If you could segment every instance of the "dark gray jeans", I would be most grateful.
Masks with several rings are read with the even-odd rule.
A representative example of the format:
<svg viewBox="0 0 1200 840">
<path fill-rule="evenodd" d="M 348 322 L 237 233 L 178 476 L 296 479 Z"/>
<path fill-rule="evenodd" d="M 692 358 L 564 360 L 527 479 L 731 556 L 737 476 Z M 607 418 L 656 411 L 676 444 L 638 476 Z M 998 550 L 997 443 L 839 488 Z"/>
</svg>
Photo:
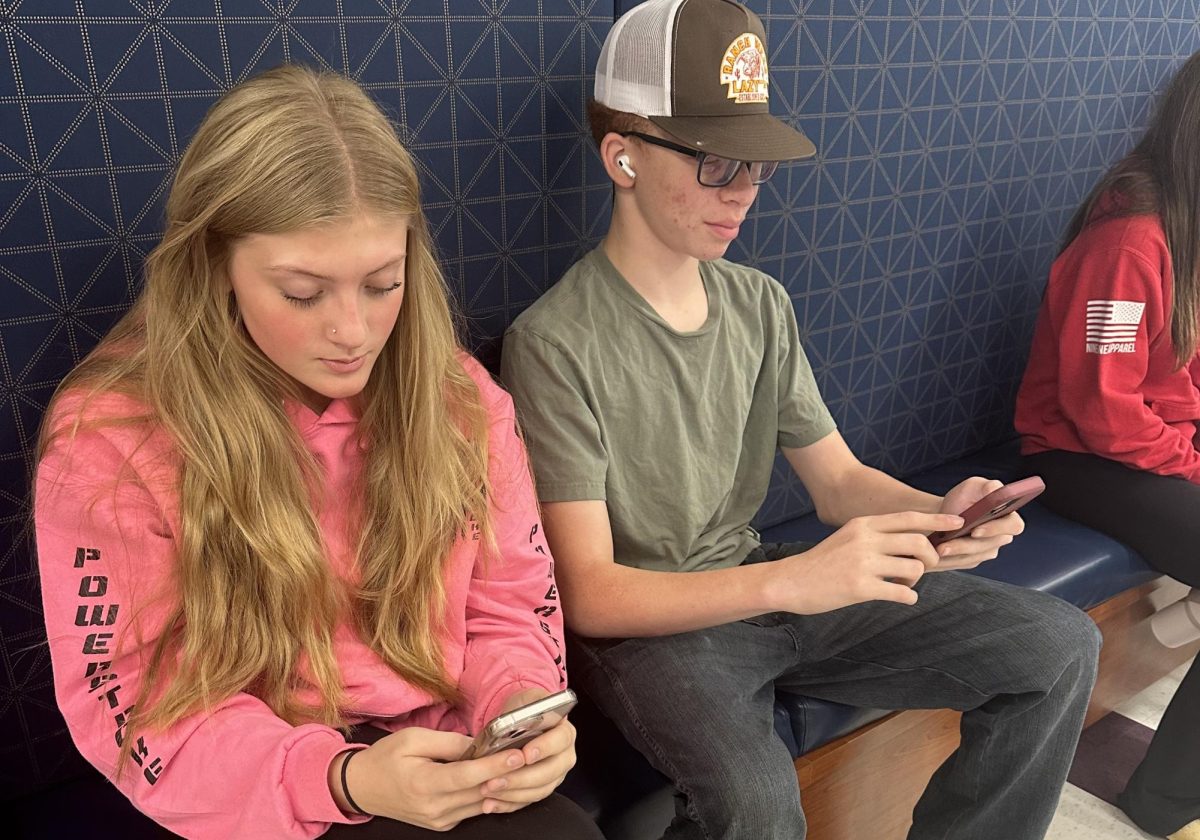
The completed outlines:
<svg viewBox="0 0 1200 840">
<path fill-rule="evenodd" d="M 697 631 L 661 637 L 573 640 L 571 675 L 647 759 L 677 786 L 676 816 L 663 837 L 676 840 L 803 840 L 806 828 L 792 757 L 773 729 L 773 705 L 776 688 L 852 705 L 892 709 L 950 708 L 964 711 L 961 747 L 937 770 L 916 808 L 910 840 L 1028 840 L 1045 836 L 1073 756 L 1094 678 L 1101 637 L 1086 614 L 1055 597 L 959 573 L 928 574 L 917 586 L 920 597 L 916 607 L 874 601 L 814 616 L 774 613 Z M 808 547 L 767 544 L 746 562 L 771 561 Z"/>
</svg>

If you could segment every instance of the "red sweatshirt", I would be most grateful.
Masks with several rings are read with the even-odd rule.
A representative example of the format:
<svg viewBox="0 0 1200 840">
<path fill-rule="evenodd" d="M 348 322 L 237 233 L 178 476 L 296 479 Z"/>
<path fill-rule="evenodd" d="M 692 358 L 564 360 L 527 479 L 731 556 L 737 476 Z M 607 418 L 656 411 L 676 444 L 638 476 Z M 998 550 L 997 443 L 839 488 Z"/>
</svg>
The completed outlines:
<svg viewBox="0 0 1200 840">
<path fill-rule="evenodd" d="M 1035 330 L 1030 358 L 1017 399 L 1015 422 L 1026 455 L 1052 449 L 1095 454 L 1141 470 L 1200 483 L 1200 456 L 1196 444 L 1197 422 L 1200 418 L 1200 354 L 1182 369 L 1177 369 L 1171 331 L 1172 269 L 1166 239 L 1157 215 L 1106 217 L 1089 224 L 1054 262 Z"/>
<path fill-rule="evenodd" d="M 136 629 L 148 652 L 176 595 L 171 585 L 179 522 L 176 485 L 177 453 L 161 431 L 141 446 L 138 428 L 111 426 L 59 439 L 38 467 L 35 513 L 40 575 L 57 699 L 78 749 L 111 780 L 127 713 L 138 692 L 142 666 Z M 490 413 L 490 475 L 494 490 L 491 513 L 500 556 L 489 556 L 477 534 L 467 533 L 455 543 L 446 567 L 446 627 L 441 639 L 448 676 L 458 684 L 465 702 L 451 709 L 401 679 L 344 624 L 336 629 L 335 647 L 354 724 L 367 721 L 391 731 L 412 725 L 465 733 L 478 731 L 512 693 L 530 686 L 556 692 L 565 682 L 553 565 L 544 542 L 524 449 L 516 433 L 512 402 L 476 362 L 463 357 Z M 242 693 L 159 732 L 146 733 L 131 749 L 134 762 L 116 783 L 138 808 L 175 833 L 191 838 L 306 838 L 323 834 L 332 822 L 355 822 L 340 811 L 328 791 L 326 775 L 331 759 L 347 746 L 341 732 L 319 724 L 288 725 L 251 694 Z M 344 580 L 352 575 L 352 548 L 345 536 L 350 483 L 362 465 L 355 439 L 356 417 L 346 401 L 333 401 L 320 417 L 301 405 L 287 405 L 290 418 L 324 471 L 323 498 L 314 500 L 331 567 Z M 130 399 L 109 395 L 92 402 L 87 415 L 127 417 L 139 412 Z M 67 398 L 51 421 L 62 427 L 72 422 L 80 404 Z M 316 694 L 308 689 L 300 697 L 312 702 Z"/>
</svg>

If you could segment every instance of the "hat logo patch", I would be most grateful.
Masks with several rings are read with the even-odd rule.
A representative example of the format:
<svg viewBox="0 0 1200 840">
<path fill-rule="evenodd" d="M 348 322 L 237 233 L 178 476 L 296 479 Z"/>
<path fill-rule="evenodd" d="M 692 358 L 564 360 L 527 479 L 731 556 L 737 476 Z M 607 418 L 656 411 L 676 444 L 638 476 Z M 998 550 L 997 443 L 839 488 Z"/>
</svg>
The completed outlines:
<svg viewBox="0 0 1200 840">
<path fill-rule="evenodd" d="M 729 45 L 721 62 L 720 75 L 720 83 L 728 86 L 727 98 L 732 99 L 737 103 L 757 103 L 766 102 L 768 98 L 768 70 L 765 46 L 756 34 L 747 32 L 740 35 Z"/>
</svg>

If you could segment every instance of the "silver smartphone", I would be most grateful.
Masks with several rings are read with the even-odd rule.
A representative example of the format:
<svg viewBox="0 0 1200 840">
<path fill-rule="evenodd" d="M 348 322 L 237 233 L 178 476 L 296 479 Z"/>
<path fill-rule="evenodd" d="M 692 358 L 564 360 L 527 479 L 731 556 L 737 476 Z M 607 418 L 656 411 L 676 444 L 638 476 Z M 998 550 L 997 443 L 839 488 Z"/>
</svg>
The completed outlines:
<svg viewBox="0 0 1200 840">
<path fill-rule="evenodd" d="M 577 697 L 571 689 L 565 689 L 496 717 L 487 724 L 460 759 L 465 760 L 483 757 L 504 749 L 519 748 L 559 723 L 577 703 Z"/>
</svg>

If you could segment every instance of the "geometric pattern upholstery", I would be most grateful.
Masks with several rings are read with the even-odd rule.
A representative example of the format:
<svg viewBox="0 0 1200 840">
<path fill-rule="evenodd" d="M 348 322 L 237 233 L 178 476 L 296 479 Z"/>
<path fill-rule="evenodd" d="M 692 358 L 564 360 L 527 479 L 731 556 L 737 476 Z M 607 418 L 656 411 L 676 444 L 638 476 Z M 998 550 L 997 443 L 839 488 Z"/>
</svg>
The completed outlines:
<svg viewBox="0 0 1200 840">
<path fill-rule="evenodd" d="M 416 158 L 448 282 L 468 318 L 471 343 L 487 358 L 505 326 L 597 241 L 607 222 L 609 189 L 585 131 L 584 106 L 600 44 L 623 4 L 607 0 L 6 0 L 0 0 L 0 791 L 16 796 L 74 773 L 79 764 L 54 706 L 28 531 L 30 469 L 40 416 L 55 385 L 127 307 L 138 286 L 141 261 L 157 240 L 171 170 L 208 105 L 231 84 L 284 61 L 325 65 L 357 78 L 387 109 Z M 761 267 L 787 286 L 823 393 L 851 446 L 865 461 L 906 475 L 1009 436 L 1012 405 L 1047 267 L 1067 216 L 1104 167 L 1130 147 L 1146 118 L 1150 96 L 1181 60 L 1200 46 L 1195 4 L 1190 2 L 882 0 L 749 0 L 768 26 L 772 110 L 803 128 L 819 148 L 816 159 L 784 166 L 764 189 L 729 258 Z M 780 470 L 760 518 L 766 526 L 808 510 L 803 490 Z"/>
</svg>

